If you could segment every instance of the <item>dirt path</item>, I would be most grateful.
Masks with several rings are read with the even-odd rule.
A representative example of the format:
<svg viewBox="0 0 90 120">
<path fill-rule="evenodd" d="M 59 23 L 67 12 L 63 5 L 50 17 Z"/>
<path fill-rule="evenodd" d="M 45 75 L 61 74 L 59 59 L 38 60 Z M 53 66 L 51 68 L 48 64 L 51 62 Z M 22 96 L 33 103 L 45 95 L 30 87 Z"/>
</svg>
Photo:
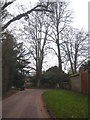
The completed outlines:
<svg viewBox="0 0 90 120">
<path fill-rule="evenodd" d="M 29 90 L 21 91 L 20 92 L 15 94 L 8 98 L 2 101 L 2 117 L 5 118 L 49 118 L 49 116 L 43 104 L 41 97 L 41 94 L 46 90 L 36 89 L 27 89 Z"/>
</svg>

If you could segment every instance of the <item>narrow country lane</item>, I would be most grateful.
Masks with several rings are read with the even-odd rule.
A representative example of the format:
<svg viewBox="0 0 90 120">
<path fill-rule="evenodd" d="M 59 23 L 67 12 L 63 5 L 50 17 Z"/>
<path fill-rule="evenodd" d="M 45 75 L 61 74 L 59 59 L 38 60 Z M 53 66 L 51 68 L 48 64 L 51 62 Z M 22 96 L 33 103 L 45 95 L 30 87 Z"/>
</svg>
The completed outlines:
<svg viewBox="0 0 90 120">
<path fill-rule="evenodd" d="M 15 94 L 10 97 L 5 99 L 5 100 L 2 101 L 2 117 L 5 118 L 49 118 L 49 116 L 45 109 L 43 105 L 43 103 L 41 99 L 41 94 L 46 90 L 38 89 L 28 89 L 24 91 L 20 91 L 20 92 Z"/>
</svg>

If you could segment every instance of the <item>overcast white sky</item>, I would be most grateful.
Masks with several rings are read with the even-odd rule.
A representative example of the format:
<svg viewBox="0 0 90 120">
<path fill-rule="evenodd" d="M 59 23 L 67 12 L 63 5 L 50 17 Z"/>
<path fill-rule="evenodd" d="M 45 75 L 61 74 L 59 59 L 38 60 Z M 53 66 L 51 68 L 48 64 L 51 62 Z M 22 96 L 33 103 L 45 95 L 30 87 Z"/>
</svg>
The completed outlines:
<svg viewBox="0 0 90 120">
<path fill-rule="evenodd" d="M 85 28 L 83 29 L 88 30 L 88 4 L 89 0 L 70 0 L 72 3 L 72 7 L 75 13 L 74 24 L 73 23 L 74 27 L 76 27 L 79 28 L 77 27 L 81 28 Z"/>
<path fill-rule="evenodd" d="M 88 31 L 88 4 L 89 0 L 68 0 L 71 2 L 71 6 L 70 6 L 73 11 L 74 11 L 74 16 L 73 14 L 74 18 L 73 20 L 74 22 L 72 24 L 73 27 L 76 28 L 82 29 L 82 28 L 87 31 Z M 28 10 L 30 10 L 31 6 L 30 7 L 30 2 L 33 4 L 37 3 L 38 0 L 16 0 L 16 2 L 18 2 L 20 4 L 24 5 L 24 6 L 26 9 L 28 5 Z M 51 63 L 46 65 L 45 69 L 55 65 L 59 65 L 58 64 L 56 57 L 50 56 L 49 55 L 48 59 L 53 61 L 53 64 L 51 61 Z M 15 12 L 15 7 L 14 10 Z M 32 6 L 33 8 L 33 5 Z"/>
</svg>

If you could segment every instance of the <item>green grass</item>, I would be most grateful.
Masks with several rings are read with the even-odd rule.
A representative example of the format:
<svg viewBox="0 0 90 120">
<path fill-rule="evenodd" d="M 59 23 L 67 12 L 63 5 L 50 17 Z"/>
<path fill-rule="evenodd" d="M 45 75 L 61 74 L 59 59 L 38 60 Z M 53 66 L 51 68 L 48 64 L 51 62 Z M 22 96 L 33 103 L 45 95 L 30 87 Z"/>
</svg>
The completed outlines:
<svg viewBox="0 0 90 120">
<path fill-rule="evenodd" d="M 46 103 L 47 108 L 54 113 L 55 117 L 58 118 L 87 118 L 88 116 L 88 97 L 89 96 L 85 95 L 82 94 L 69 91 L 61 90 L 51 90 L 44 92 L 43 97 L 44 95 L 44 99 Z"/>
</svg>

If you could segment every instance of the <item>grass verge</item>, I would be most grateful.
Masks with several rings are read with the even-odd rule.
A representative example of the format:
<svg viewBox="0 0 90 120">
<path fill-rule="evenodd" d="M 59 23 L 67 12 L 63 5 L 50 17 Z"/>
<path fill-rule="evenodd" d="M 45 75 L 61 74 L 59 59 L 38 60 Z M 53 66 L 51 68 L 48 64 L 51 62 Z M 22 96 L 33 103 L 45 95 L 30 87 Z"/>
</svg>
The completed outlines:
<svg viewBox="0 0 90 120">
<path fill-rule="evenodd" d="M 53 113 L 56 119 L 57 118 L 85 118 L 85 120 L 87 119 L 88 115 L 88 97 L 89 96 L 78 93 L 73 92 L 64 90 L 50 90 L 45 92 L 44 92 L 43 96 L 48 110 L 51 112 L 49 113 Z"/>
</svg>

